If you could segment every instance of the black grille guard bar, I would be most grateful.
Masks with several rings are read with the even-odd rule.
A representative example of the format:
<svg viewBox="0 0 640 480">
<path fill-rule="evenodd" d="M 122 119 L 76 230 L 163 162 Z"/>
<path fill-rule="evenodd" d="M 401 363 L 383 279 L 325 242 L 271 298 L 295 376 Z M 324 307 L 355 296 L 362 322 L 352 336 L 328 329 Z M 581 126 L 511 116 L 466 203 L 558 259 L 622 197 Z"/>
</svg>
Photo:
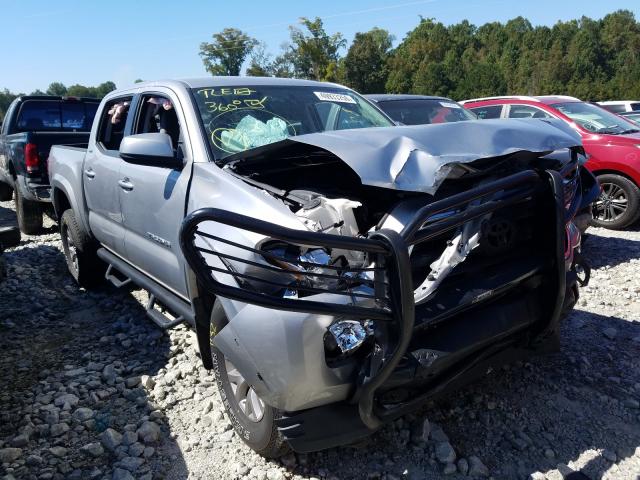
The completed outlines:
<svg viewBox="0 0 640 480">
<path fill-rule="evenodd" d="M 374 232 L 367 238 L 357 238 L 292 229 L 243 215 L 215 208 L 204 208 L 193 212 L 184 219 L 180 231 L 180 245 L 185 258 L 197 278 L 199 286 L 209 294 L 273 309 L 394 322 L 398 337 L 395 347 L 375 373 L 358 386 L 353 398 L 357 399 L 361 419 L 371 429 L 377 428 L 383 423 L 374 412 L 374 396 L 376 391 L 389 377 L 403 356 L 411 339 L 415 318 L 415 307 L 409 253 L 409 247 L 452 229 L 470 220 L 521 201 L 531 194 L 531 187 L 542 178 L 534 170 L 527 170 L 477 187 L 432 203 L 420 210 L 401 233 L 385 229 Z M 310 247 L 320 247 L 359 251 L 374 256 L 376 266 L 374 284 L 383 285 L 385 275 L 389 288 L 376 288 L 374 306 L 366 306 L 277 297 L 246 288 L 227 285 L 216 280 L 211 273 L 217 270 L 209 266 L 200 247 L 196 246 L 196 239 L 201 233 L 198 228 L 204 222 L 214 222 L 263 235 L 294 245 Z M 478 206 L 469 207 L 447 217 L 423 226 L 435 214 L 466 206 L 471 202 L 500 192 L 503 196 L 498 199 L 494 198 Z M 217 238 L 208 232 L 206 238 Z"/>
</svg>

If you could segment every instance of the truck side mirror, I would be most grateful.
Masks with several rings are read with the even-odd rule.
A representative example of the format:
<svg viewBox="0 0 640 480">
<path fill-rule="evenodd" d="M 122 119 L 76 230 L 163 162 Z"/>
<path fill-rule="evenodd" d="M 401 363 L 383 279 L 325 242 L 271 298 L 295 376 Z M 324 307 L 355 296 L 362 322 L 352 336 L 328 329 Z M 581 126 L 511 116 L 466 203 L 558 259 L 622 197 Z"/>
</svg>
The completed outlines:
<svg viewBox="0 0 640 480">
<path fill-rule="evenodd" d="M 173 148 L 171 137 L 164 133 L 142 133 L 144 134 L 131 135 L 124 138 L 120 145 L 119 156 L 126 162 L 134 164 L 158 167 L 163 168 L 182 169 L 183 165 L 182 159 L 177 158 Z"/>
</svg>

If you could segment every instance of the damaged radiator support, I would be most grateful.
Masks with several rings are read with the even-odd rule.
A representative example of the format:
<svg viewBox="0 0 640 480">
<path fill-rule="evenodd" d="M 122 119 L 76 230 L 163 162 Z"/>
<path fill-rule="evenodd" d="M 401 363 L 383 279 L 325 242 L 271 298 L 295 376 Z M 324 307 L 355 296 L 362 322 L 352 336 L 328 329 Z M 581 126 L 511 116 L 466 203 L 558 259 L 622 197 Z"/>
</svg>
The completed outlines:
<svg viewBox="0 0 640 480">
<path fill-rule="evenodd" d="M 206 208 L 191 213 L 183 222 L 180 233 L 180 244 L 185 257 L 205 293 L 267 308 L 327 315 L 338 315 L 356 319 L 373 319 L 391 323 L 397 331 L 397 341 L 376 371 L 358 386 L 353 398 L 357 399 L 361 420 L 370 429 L 378 428 L 382 421 L 375 407 L 375 392 L 392 373 L 405 353 L 412 336 L 415 319 L 415 304 L 409 252 L 412 245 L 418 244 L 530 197 L 535 185 L 547 180 L 547 175 L 527 170 L 432 203 L 420 209 L 410 223 L 399 233 L 389 230 L 381 230 L 370 234 L 368 239 L 291 229 L 278 225 L 220 209 Z M 220 268 L 210 266 L 205 255 L 217 255 L 214 251 L 202 248 L 198 243 L 204 237 L 226 243 L 230 240 L 218 237 L 203 229 L 204 222 L 215 222 L 262 235 L 294 245 L 342 249 L 364 252 L 377 260 L 372 268 L 355 270 L 367 270 L 373 273 L 375 288 L 370 302 L 347 304 L 290 298 L 262 293 L 248 287 L 236 271 L 220 272 Z M 439 213 L 460 208 L 457 213 L 425 225 L 428 220 Z M 217 280 L 221 273 L 238 285 L 234 286 Z M 205 335 L 208 343 L 209 330 L 201 327 L 197 332 L 199 337 Z M 233 244 L 239 248 L 260 254 L 264 253 L 247 246 Z M 470 203 L 488 198 L 492 198 L 475 206 Z M 264 265 L 265 269 L 274 270 L 273 266 Z M 323 265 L 316 265 L 325 268 L 336 268 Z M 301 276 L 314 274 L 301 272 Z M 248 261 L 252 266 L 263 267 Z M 283 275 L 292 275 L 283 270 Z"/>
</svg>

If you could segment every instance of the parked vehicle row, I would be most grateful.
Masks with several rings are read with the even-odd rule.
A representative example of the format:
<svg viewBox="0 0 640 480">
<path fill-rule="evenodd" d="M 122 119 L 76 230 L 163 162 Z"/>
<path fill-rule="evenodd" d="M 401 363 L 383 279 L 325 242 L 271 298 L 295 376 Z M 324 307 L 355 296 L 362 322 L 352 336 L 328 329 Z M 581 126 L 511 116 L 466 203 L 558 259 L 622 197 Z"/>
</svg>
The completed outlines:
<svg viewBox="0 0 640 480">
<path fill-rule="evenodd" d="M 462 102 L 464 106 L 474 112 L 480 119 L 515 118 L 560 119 L 578 132 L 587 156 L 586 166 L 598 179 L 602 188 L 602 193 L 595 205 L 593 223 L 598 226 L 615 229 L 625 228 L 636 222 L 640 217 L 640 128 L 635 124 L 596 105 L 572 97 L 562 96 L 506 96 L 469 100 Z"/>
<path fill-rule="evenodd" d="M 10 200 L 15 192 L 17 218 L 20 230 L 26 234 L 37 234 L 42 227 L 43 210 L 50 204 L 50 190 L 46 162 L 51 146 L 57 144 L 86 144 L 91 126 L 99 100 L 90 98 L 43 96 L 20 96 L 11 103 L 4 118 L 0 132 L 0 201 Z"/>
<path fill-rule="evenodd" d="M 519 120 L 438 123 L 426 127 L 398 126 L 379 109 L 354 92 L 338 85 L 285 79 L 215 78 L 149 83 L 111 93 L 100 103 L 87 146 L 53 146 L 48 163 L 52 201 L 58 217 L 68 269 L 80 285 L 90 287 L 106 276 L 116 287 L 134 283 L 150 292 L 148 315 L 163 329 L 185 321 L 195 328 L 203 364 L 214 371 L 223 402 L 236 432 L 253 449 L 265 456 L 278 456 L 289 448 L 305 453 L 365 437 L 385 423 L 504 362 L 557 348 L 558 324 L 577 301 L 580 233 L 573 220 L 599 193 L 583 164 L 581 138 L 560 121 L 534 122 Z M 443 119 L 470 116 L 443 98 L 438 100 Z"/>
</svg>

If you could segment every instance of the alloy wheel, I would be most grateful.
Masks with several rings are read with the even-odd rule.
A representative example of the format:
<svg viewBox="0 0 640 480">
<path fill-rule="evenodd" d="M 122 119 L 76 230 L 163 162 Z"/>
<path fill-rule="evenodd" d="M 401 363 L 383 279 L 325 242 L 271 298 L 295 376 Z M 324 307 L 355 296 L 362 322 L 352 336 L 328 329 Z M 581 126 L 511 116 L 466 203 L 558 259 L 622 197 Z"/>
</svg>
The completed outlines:
<svg viewBox="0 0 640 480">
<path fill-rule="evenodd" d="M 69 229 L 65 227 L 64 231 L 65 237 L 65 242 L 67 246 L 68 256 L 73 268 L 76 273 L 79 271 L 78 252 L 77 248 L 70 234 L 69 233 Z"/>
<path fill-rule="evenodd" d="M 226 368 L 227 374 L 234 397 L 240 409 L 247 418 L 253 422 L 259 422 L 263 418 L 265 411 L 265 404 L 260 398 L 254 390 L 231 362 L 225 359 Z"/>
<path fill-rule="evenodd" d="M 595 218 L 603 222 L 613 222 L 622 216 L 626 212 L 628 205 L 628 199 L 625 190 L 620 186 L 614 183 L 602 183 L 601 185 L 602 191 L 594 206 L 594 214 Z"/>
</svg>

